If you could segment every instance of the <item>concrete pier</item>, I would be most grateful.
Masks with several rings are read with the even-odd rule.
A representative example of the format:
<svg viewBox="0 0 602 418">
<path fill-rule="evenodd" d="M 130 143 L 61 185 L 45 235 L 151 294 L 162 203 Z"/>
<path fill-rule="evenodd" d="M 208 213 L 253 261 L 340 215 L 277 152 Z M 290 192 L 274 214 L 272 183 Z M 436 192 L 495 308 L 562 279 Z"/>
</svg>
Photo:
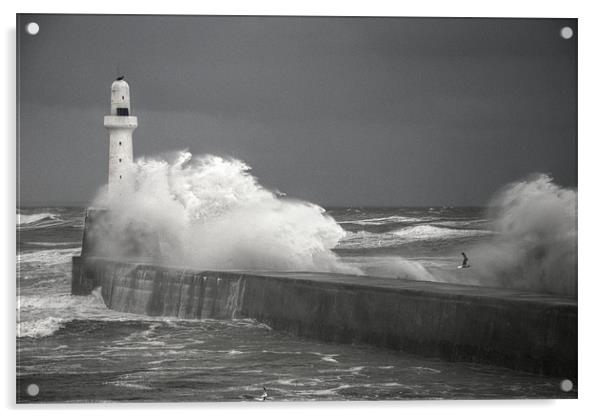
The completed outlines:
<svg viewBox="0 0 602 418">
<path fill-rule="evenodd" d="M 200 271 L 91 257 L 73 257 L 72 294 L 86 295 L 99 286 L 106 306 L 119 311 L 156 316 L 227 319 L 238 317 L 253 318 L 272 327 L 298 336 L 342 343 L 361 343 L 454 361 L 480 362 L 520 370 L 573 379 L 577 377 L 577 301 L 568 298 L 510 290 L 359 276 L 318 273 L 261 273 Z"/>
</svg>

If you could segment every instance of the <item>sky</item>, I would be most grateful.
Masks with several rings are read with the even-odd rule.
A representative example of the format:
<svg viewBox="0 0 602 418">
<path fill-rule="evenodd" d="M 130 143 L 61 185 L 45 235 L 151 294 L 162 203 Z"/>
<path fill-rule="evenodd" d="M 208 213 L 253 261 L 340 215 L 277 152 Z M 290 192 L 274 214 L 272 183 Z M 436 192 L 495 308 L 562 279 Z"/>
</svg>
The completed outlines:
<svg viewBox="0 0 602 418">
<path fill-rule="evenodd" d="M 20 205 L 87 205 L 107 180 L 108 140 L 102 117 L 109 113 L 110 84 L 116 76 L 124 74 L 131 87 L 132 114 L 138 117 L 138 127 L 134 133 L 134 157 L 155 156 L 186 149 L 195 154 L 214 154 L 244 160 L 263 186 L 325 206 L 477 206 L 486 204 L 494 192 L 507 183 L 536 172 L 549 173 L 562 187 L 577 187 L 577 19 L 497 19 L 174 16 L 49 15 L 17 15 L 18 186 Z M 41 29 L 35 37 L 24 32 L 26 23 L 37 21 Z M 575 36 L 565 40 L 559 33 L 564 26 L 572 27 Z"/>
</svg>

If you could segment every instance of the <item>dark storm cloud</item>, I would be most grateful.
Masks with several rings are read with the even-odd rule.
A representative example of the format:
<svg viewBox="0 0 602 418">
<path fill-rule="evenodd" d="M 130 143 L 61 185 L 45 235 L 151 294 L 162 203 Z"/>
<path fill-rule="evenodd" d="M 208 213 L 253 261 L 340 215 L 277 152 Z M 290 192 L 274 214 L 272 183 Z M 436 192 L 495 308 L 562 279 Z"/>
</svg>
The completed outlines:
<svg viewBox="0 0 602 418">
<path fill-rule="evenodd" d="M 20 20 L 21 195 L 23 202 L 86 201 L 105 180 L 107 144 L 101 117 L 108 111 L 108 89 L 118 65 L 131 84 L 134 110 L 140 125 L 134 135 L 136 156 L 187 148 L 194 152 L 228 154 L 249 162 L 262 184 L 327 205 L 481 205 L 500 185 L 534 171 L 550 173 L 563 185 L 576 186 L 576 39 L 563 40 L 558 33 L 565 24 L 576 28 L 576 20 L 494 19 L 466 19 L 193 17 L 21 15 Z M 25 36 L 21 27 L 31 19 L 41 23 L 39 36 Z"/>
</svg>

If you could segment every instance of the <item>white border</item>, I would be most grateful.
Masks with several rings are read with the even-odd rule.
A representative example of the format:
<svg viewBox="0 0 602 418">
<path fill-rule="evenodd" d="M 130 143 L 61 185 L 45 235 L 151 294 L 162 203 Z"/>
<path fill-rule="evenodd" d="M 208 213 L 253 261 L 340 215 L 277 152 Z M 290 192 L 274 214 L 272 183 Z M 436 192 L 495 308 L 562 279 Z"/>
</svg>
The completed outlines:
<svg viewBox="0 0 602 418">
<path fill-rule="evenodd" d="M 138 0 L 96 3 L 77 1 L 21 1 L 17 4 L 3 2 L 1 17 L 4 31 L 2 77 L 5 86 L 2 117 L 5 134 L 2 140 L 2 224 L 2 260 L 4 288 L 5 339 L 2 345 L 2 404 L 10 416 L 14 413 L 52 417 L 80 416 L 84 413 L 87 418 L 118 414 L 133 414 L 135 409 L 144 409 L 144 416 L 163 417 L 167 414 L 182 416 L 224 414 L 269 417 L 343 414 L 360 417 L 373 413 L 395 416 L 419 413 L 428 416 L 465 417 L 469 416 L 504 417 L 518 413 L 544 414 L 548 417 L 592 415 L 601 409 L 597 402 L 602 374 L 599 360 L 601 356 L 600 311 L 602 291 L 599 261 L 602 212 L 599 161 L 602 156 L 600 117 L 602 92 L 600 78 L 602 74 L 600 49 L 602 18 L 595 2 L 506 0 L 494 2 L 453 0 L 399 2 L 377 1 L 344 1 L 308 0 L 292 2 L 255 0 L 248 1 L 180 2 L 154 2 Z M 26 13 L 219 14 L 256 14 L 359 16 L 463 16 L 486 17 L 553 17 L 578 18 L 579 62 L 579 320 L 579 401 L 496 401 L 366 402 L 239 404 L 133 404 L 14 406 L 15 384 L 15 175 L 15 16 L 16 12 Z"/>
</svg>

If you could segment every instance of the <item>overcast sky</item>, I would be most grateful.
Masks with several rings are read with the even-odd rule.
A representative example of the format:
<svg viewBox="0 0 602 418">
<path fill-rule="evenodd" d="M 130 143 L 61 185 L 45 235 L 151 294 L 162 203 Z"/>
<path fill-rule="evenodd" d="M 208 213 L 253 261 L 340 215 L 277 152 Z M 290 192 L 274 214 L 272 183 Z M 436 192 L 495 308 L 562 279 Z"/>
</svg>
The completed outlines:
<svg viewBox="0 0 602 418">
<path fill-rule="evenodd" d="M 17 22 L 19 71 L 20 188 L 22 204 L 87 204 L 107 178 L 108 140 L 102 117 L 109 112 L 110 85 L 119 69 L 131 85 L 132 111 L 140 125 L 134 133 L 134 157 L 187 149 L 196 154 L 210 153 L 243 159 L 264 186 L 324 205 L 402 206 L 431 205 L 482 205 L 501 185 L 534 172 L 550 173 L 560 185 L 576 187 L 577 141 L 577 21 L 573 19 L 519 19 L 344 18 L 43 15 L 20 15 Z M 29 20 L 38 22 L 41 30 L 35 37 L 25 33 L 24 26 Z M 567 41 L 560 36 L 561 27 L 572 26 L 575 36 Z"/>
</svg>

